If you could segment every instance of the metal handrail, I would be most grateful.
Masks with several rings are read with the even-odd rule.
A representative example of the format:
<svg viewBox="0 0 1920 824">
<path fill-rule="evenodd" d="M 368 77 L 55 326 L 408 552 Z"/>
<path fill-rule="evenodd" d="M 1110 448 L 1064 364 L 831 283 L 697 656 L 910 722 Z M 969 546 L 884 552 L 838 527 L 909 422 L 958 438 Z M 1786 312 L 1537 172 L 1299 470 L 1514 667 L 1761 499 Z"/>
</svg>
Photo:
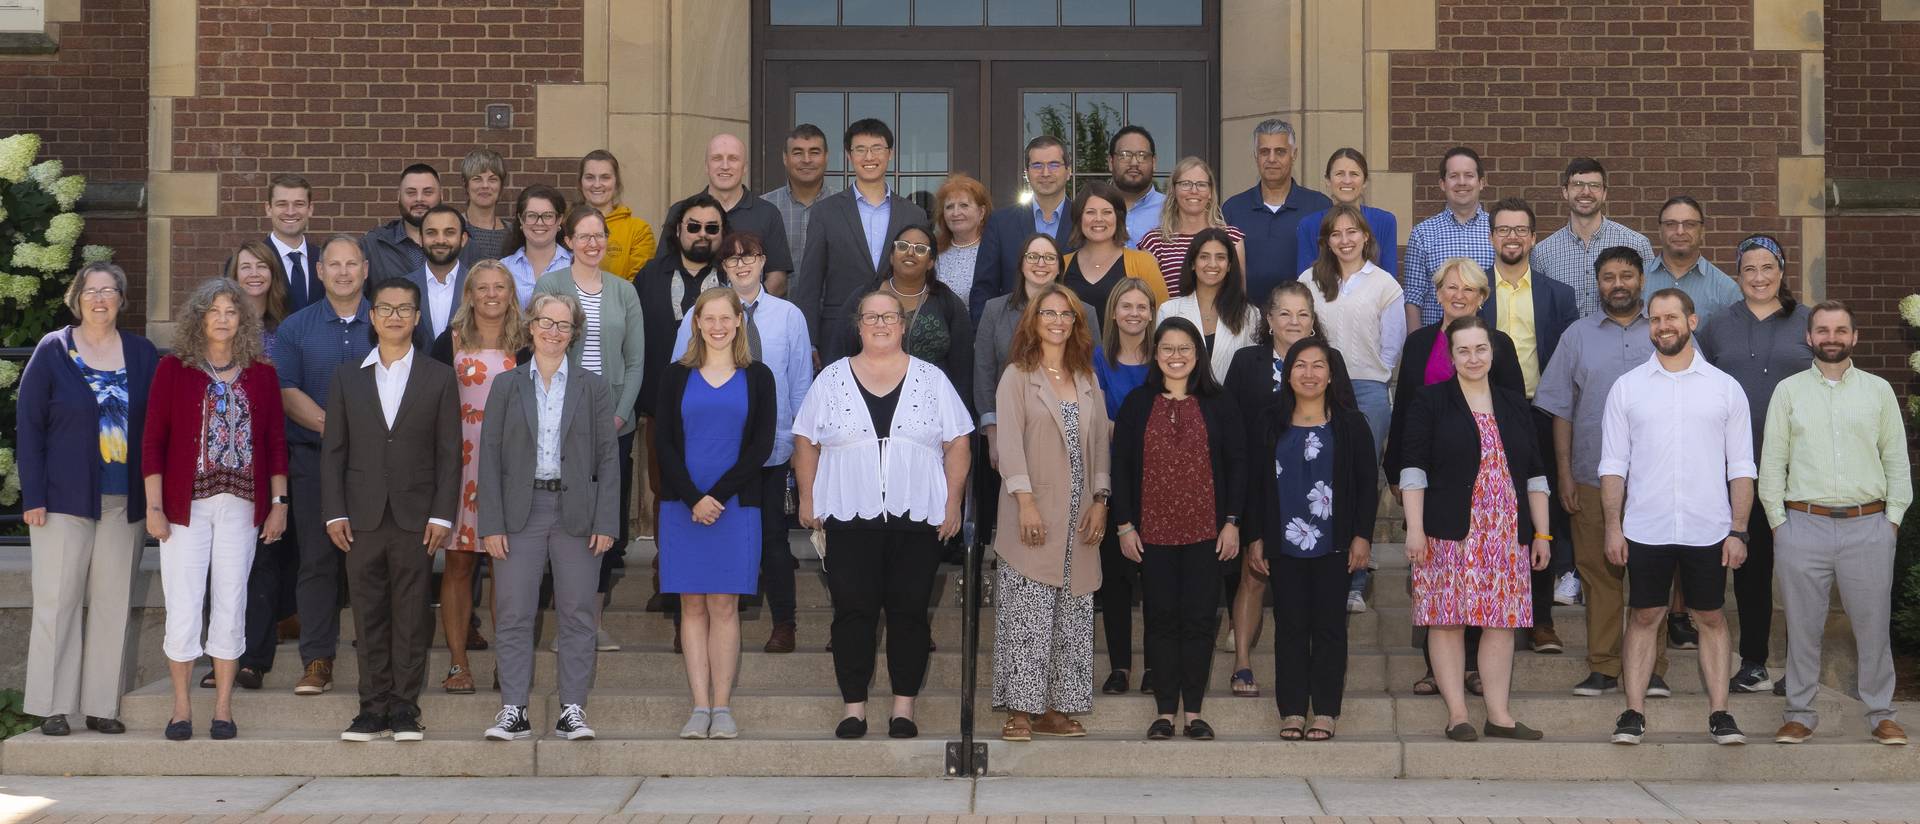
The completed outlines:
<svg viewBox="0 0 1920 824">
<path fill-rule="evenodd" d="M 980 537 L 988 530 L 979 530 L 975 539 L 967 542 L 962 565 L 963 584 L 961 609 L 962 621 L 961 679 L 959 716 L 960 740 L 946 744 L 945 773 L 948 777 L 984 778 L 988 768 L 987 743 L 975 741 L 976 694 L 977 690 L 980 618 L 979 614 L 982 598 L 982 570 L 985 548 Z"/>
</svg>

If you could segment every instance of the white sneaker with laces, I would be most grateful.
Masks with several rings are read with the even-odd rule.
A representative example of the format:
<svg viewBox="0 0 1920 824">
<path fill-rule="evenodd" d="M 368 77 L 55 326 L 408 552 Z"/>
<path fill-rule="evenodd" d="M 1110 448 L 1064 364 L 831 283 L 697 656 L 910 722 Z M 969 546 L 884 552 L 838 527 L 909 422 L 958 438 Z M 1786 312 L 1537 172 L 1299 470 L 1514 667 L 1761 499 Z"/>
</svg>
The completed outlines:
<svg viewBox="0 0 1920 824">
<path fill-rule="evenodd" d="M 1580 580 L 1574 572 L 1569 571 L 1559 578 L 1554 588 L 1554 600 L 1557 605 L 1578 605 L 1581 600 L 1581 587 Z"/>
<path fill-rule="evenodd" d="M 1347 593 L 1346 606 L 1346 611 L 1351 614 L 1358 614 L 1367 612 L 1368 608 L 1363 594 L 1359 592 L 1350 591 Z"/>
</svg>

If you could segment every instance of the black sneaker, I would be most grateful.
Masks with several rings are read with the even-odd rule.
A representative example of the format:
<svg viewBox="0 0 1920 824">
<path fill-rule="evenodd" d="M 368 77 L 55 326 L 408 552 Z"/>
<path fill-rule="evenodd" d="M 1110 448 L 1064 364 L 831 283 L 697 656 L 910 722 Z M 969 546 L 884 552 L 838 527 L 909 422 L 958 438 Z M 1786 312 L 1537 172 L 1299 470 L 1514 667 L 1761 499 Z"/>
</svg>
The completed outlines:
<svg viewBox="0 0 1920 824">
<path fill-rule="evenodd" d="M 1776 696 L 1784 696 L 1786 692 L 1784 675 L 1783 677 L 1774 681 L 1772 689 L 1772 693 Z"/>
<path fill-rule="evenodd" d="M 565 704 L 555 727 L 555 734 L 569 740 L 591 740 L 596 736 L 585 720 L 583 706 L 576 704 Z"/>
<path fill-rule="evenodd" d="M 1670 615 L 1668 621 L 1668 645 L 1670 649 L 1698 649 L 1699 634 L 1689 614 L 1681 612 Z"/>
<path fill-rule="evenodd" d="M 1738 727 L 1730 713 L 1723 711 L 1711 713 L 1709 720 L 1709 731 L 1716 743 L 1723 745 L 1737 745 L 1746 743 L 1746 737 Z"/>
<path fill-rule="evenodd" d="M 367 742 L 392 736 L 394 732 L 385 715 L 368 712 L 363 712 L 354 719 L 348 729 L 341 734 L 342 741 Z"/>
<path fill-rule="evenodd" d="M 1647 697 L 1671 698 L 1673 693 L 1671 688 L 1660 675 L 1651 673 L 1646 691 Z"/>
<path fill-rule="evenodd" d="M 1763 693 L 1771 691 L 1774 683 L 1764 666 L 1743 662 L 1742 666 L 1731 679 L 1729 687 L 1731 691 L 1739 693 Z"/>
<path fill-rule="evenodd" d="M 506 741 L 527 739 L 531 734 L 525 708 L 512 705 L 503 705 L 496 717 L 495 723 L 482 734 L 484 738 L 489 740 Z"/>
<path fill-rule="evenodd" d="M 425 729 L 416 712 L 403 711 L 392 713 L 390 720 L 390 727 L 393 739 L 397 742 L 416 742 L 423 741 Z"/>
<path fill-rule="evenodd" d="M 1572 691 L 1575 696 L 1598 696 L 1619 688 L 1619 683 L 1617 678 L 1596 672 L 1590 672 L 1586 679 L 1573 687 Z"/>
<path fill-rule="evenodd" d="M 1610 738 L 1613 744 L 1634 745 L 1640 744 L 1646 730 L 1646 719 L 1642 713 L 1629 709 L 1622 712 L 1616 720 L 1616 728 Z"/>
</svg>

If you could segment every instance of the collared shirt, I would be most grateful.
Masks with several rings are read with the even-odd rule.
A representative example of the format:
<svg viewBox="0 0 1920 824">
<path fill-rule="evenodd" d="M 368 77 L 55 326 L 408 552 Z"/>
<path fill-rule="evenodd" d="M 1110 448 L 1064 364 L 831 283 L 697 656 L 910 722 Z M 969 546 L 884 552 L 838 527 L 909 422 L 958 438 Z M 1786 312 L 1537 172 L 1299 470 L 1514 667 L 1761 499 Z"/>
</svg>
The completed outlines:
<svg viewBox="0 0 1920 824">
<path fill-rule="evenodd" d="M 426 287 L 424 296 L 428 305 L 422 308 L 429 310 L 427 320 L 431 327 L 432 337 L 437 338 L 450 323 L 457 294 L 461 266 L 457 258 L 443 280 L 434 276 L 430 267 L 424 270 Z"/>
<path fill-rule="evenodd" d="M 1701 353 L 1715 366 L 1734 378 L 1742 387 L 1748 397 L 1756 454 L 1760 451 L 1769 402 L 1778 383 L 1790 376 L 1806 370 L 1813 361 L 1813 351 L 1806 341 L 1807 322 L 1810 311 L 1805 305 L 1783 300 L 1781 307 L 1766 318 L 1757 318 L 1742 300 L 1715 314 L 1713 324 L 1707 324 L 1704 315 L 1694 336 Z"/>
<path fill-rule="evenodd" d="M 308 267 L 316 263 L 303 237 L 300 246 L 290 246 L 281 241 L 278 236 L 270 233 L 267 237 L 279 256 L 288 281 L 290 293 L 296 297 L 303 293 L 302 284 L 307 282 Z M 292 254 L 300 255 L 300 261 L 297 266 Z"/>
<path fill-rule="evenodd" d="M 1589 241 L 1583 241 L 1573 232 L 1570 224 L 1553 233 L 1534 247 L 1531 254 L 1532 267 L 1541 274 L 1566 284 L 1574 290 L 1579 315 L 1584 318 L 1599 312 L 1601 308 L 1594 264 L 1602 250 L 1617 246 L 1629 246 L 1640 255 L 1645 269 L 1650 270 L 1655 256 L 1645 236 L 1611 220 L 1603 218 L 1600 228 Z"/>
<path fill-rule="evenodd" d="M 761 198 L 776 208 L 780 212 L 789 251 L 793 255 L 803 255 L 806 245 L 811 209 L 824 198 L 835 192 L 823 179 L 821 189 L 811 203 L 801 203 L 795 199 L 790 186 L 783 186 L 763 194 Z"/>
<path fill-rule="evenodd" d="M 1149 187 L 1137 202 L 1126 207 L 1126 223 L 1128 234 L 1127 247 L 1137 249 L 1146 236 L 1160 225 L 1161 212 L 1166 199 L 1165 195 L 1150 183 Z"/>
<path fill-rule="evenodd" d="M 533 296 L 535 286 L 542 275 L 569 267 L 572 259 L 570 251 L 563 246 L 556 245 L 554 257 L 544 272 L 534 272 L 524 246 L 500 261 L 512 273 L 516 290 L 516 296 L 522 310 L 527 308 Z"/>
<path fill-rule="evenodd" d="M 383 415 L 389 430 L 393 427 L 401 404 L 414 360 L 415 349 L 409 345 L 408 352 L 390 366 L 382 364 L 378 347 L 371 349 L 361 363 L 361 367 L 373 366 L 374 370 L 373 377 Z M 449 528 L 453 525 L 445 519 L 429 517 L 427 523 Z M 343 516 L 328 520 L 328 524 L 349 520 Z"/>
<path fill-rule="evenodd" d="M 813 383 L 812 348 L 804 316 L 791 302 L 772 295 L 763 289 L 748 306 L 753 308 L 751 322 L 758 331 L 762 351 L 758 359 L 767 365 L 774 376 L 776 388 L 776 424 L 773 450 L 765 466 L 776 466 L 789 462 L 793 449 L 792 427 L 795 415 Z M 689 315 L 681 320 L 669 362 L 676 361 L 685 354 L 693 328 L 693 317 Z"/>
<path fill-rule="evenodd" d="M 1620 377 L 1610 390 L 1603 415 L 1600 475 L 1625 478 L 1627 503 L 1623 519 L 1624 536 L 1634 542 L 1653 545 L 1718 546 L 1731 531 L 1732 519 L 1728 481 L 1756 476 L 1747 400 L 1738 383 L 1709 363 L 1695 351 L 1686 367 L 1675 373 L 1664 368 L 1657 354 Z"/>
<path fill-rule="evenodd" d="M 1036 234 L 1043 234 L 1049 236 L 1055 236 L 1058 230 L 1061 219 L 1068 204 L 1064 194 L 1061 201 L 1050 213 L 1044 212 L 1036 199 L 1030 206 L 1033 217 L 1034 230 Z"/>
<path fill-rule="evenodd" d="M 872 263 L 876 271 L 880 269 L 885 243 L 887 239 L 886 234 L 891 214 L 893 190 L 888 186 L 879 204 L 870 203 L 856 188 L 853 200 L 855 202 Z"/>
<path fill-rule="evenodd" d="M 1243 233 L 1246 258 L 1244 268 L 1249 300 L 1256 305 L 1263 305 L 1270 291 L 1281 282 L 1297 279 L 1303 267 L 1298 266 L 1297 234 L 1299 225 L 1308 215 L 1330 208 L 1331 202 L 1325 195 L 1292 182 L 1285 202 L 1277 208 L 1265 203 L 1259 183 L 1229 198 L 1221 207 L 1224 219 Z"/>
<path fill-rule="evenodd" d="M 1700 321 L 1700 331 L 1704 332 L 1709 321 L 1720 314 L 1723 308 L 1745 300 L 1736 282 L 1704 257 L 1698 258 L 1692 267 L 1676 276 L 1669 268 L 1664 257 L 1657 255 L 1649 259 L 1642 299 L 1650 299 L 1655 292 L 1665 288 L 1679 288 L 1690 296 L 1695 304 L 1695 312 Z"/>
<path fill-rule="evenodd" d="M 1784 379 L 1775 390 L 1766 420 L 1766 435 L 1759 472 L 1758 495 L 1771 527 L 1784 523 L 1786 500 L 1838 507 L 1885 501 L 1887 519 L 1898 525 L 1914 498 L 1901 408 L 1889 383 L 1884 379 L 1849 365 L 1838 382 L 1829 382 L 1815 366 Z"/>
<path fill-rule="evenodd" d="M 566 391 L 568 372 L 567 358 L 563 357 L 551 378 L 551 389 L 542 377 L 537 364 L 530 365 L 529 372 L 534 387 L 537 415 L 536 459 L 534 477 L 538 480 L 553 480 L 561 477 L 560 429 Z"/>
<path fill-rule="evenodd" d="M 281 387 L 300 390 L 324 410 L 334 370 L 340 364 L 360 361 L 372 348 L 369 336 L 368 301 L 361 299 L 353 316 L 341 318 L 327 299 L 323 298 L 290 316 L 278 326 L 271 354 Z M 320 434 L 296 423 L 289 416 L 287 434 L 289 442 L 316 447 L 320 444 Z"/>
<path fill-rule="evenodd" d="M 1624 326 L 1603 313 L 1574 322 L 1563 334 L 1553 359 L 1546 365 L 1533 400 L 1538 408 L 1572 424 L 1573 440 L 1569 464 L 1577 484 L 1598 487 L 1603 414 L 1609 391 L 1619 377 L 1654 355 L 1648 319 L 1641 313 Z"/>
<path fill-rule="evenodd" d="M 1490 215 L 1477 204 L 1475 214 L 1463 224 L 1447 209 L 1417 224 L 1410 233 L 1401 273 L 1406 303 L 1420 308 L 1422 326 L 1439 323 L 1444 316 L 1436 297 L 1434 275 L 1448 260 L 1458 257 L 1470 258 L 1490 273 L 1494 268 L 1494 253 L 1490 236 Z"/>
<path fill-rule="evenodd" d="M 1521 368 L 1525 394 L 1529 399 L 1535 396 L 1540 378 L 1540 368 L 1533 302 L 1532 270 L 1528 269 L 1516 282 L 1510 283 L 1496 272 L 1489 272 L 1497 294 L 1497 329 L 1512 338 Z"/>
</svg>

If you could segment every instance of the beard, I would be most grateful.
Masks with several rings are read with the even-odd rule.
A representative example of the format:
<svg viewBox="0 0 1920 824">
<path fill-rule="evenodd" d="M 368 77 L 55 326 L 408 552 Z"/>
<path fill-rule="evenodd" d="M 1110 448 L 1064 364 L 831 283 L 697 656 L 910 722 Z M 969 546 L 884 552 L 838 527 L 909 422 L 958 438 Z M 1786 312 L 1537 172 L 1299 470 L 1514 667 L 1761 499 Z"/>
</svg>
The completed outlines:
<svg viewBox="0 0 1920 824">
<path fill-rule="evenodd" d="M 1116 188 L 1128 195 L 1137 195 L 1145 192 L 1152 184 L 1152 175 L 1142 173 L 1136 182 L 1128 182 L 1128 177 L 1124 174 L 1114 176 L 1113 181 Z"/>
<path fill-rule="evenodd" d="M 458 247 L 452 246 L 444 247 L 429 247 L 425 250 L 427 259 L 433 266 L 445 266 L 457 260 L 462 250 Z M 444 249 L 444 253 L 436 250 Z"/>
<path fill-rule="evenodd" d="M 421 227 L 423 223 L 425 215 L 424 211 L 417 216 L 413 214 L 411 210 L 404 206 L 402 206 L 400 211 L 402 219 L 411 226 L 417 229 Z"/>
<path fill-rule="evenodd" d="M 705 264 L 711 262 L 714 257 L 714 250 L 710 242 L 703 239 L 694 243 L 682 251 L 683 256 L 696 263 Z"/>
<path fill-rule="evenodd" d="M 1842 363 L 1850 359 L 1853 350 L 1852 346 L 1841 344 L 1828 344 L 1813 348 L 1816 359 L 1824 363 L 1835 364 Z"/>
<path fill-rule="evenodd" d="M 1504 251 L 1499 251 L 1499 261 L 1503 264 L 1509 266 L 1515 266 L 1520 265 L 1526 261 L 1528 256 L 1527 252 L 1522 252 L 1516 257 L 1509 259 Z"/>
<path fill-rule="evenodd" d="M 1624 296 L 1616 300 L 1614 296 L 1610 295 L 1603 298 L 1604 309 L 1610 314 L 1625 314 L 1639 306 L 1640 300 L 1637 291 L 1620 290 L 1617 294 Z"/>
<path fill-rule="evenodd" d="M 1677 355 L 1686 348 L 1691 339 L 1691 332 L 1681 332 L 1671 345 L 1663 345 L 1656 340 L 1654 344 L 1657 352 L 1663 356 L 1672 357 Z"/>
</svg>

